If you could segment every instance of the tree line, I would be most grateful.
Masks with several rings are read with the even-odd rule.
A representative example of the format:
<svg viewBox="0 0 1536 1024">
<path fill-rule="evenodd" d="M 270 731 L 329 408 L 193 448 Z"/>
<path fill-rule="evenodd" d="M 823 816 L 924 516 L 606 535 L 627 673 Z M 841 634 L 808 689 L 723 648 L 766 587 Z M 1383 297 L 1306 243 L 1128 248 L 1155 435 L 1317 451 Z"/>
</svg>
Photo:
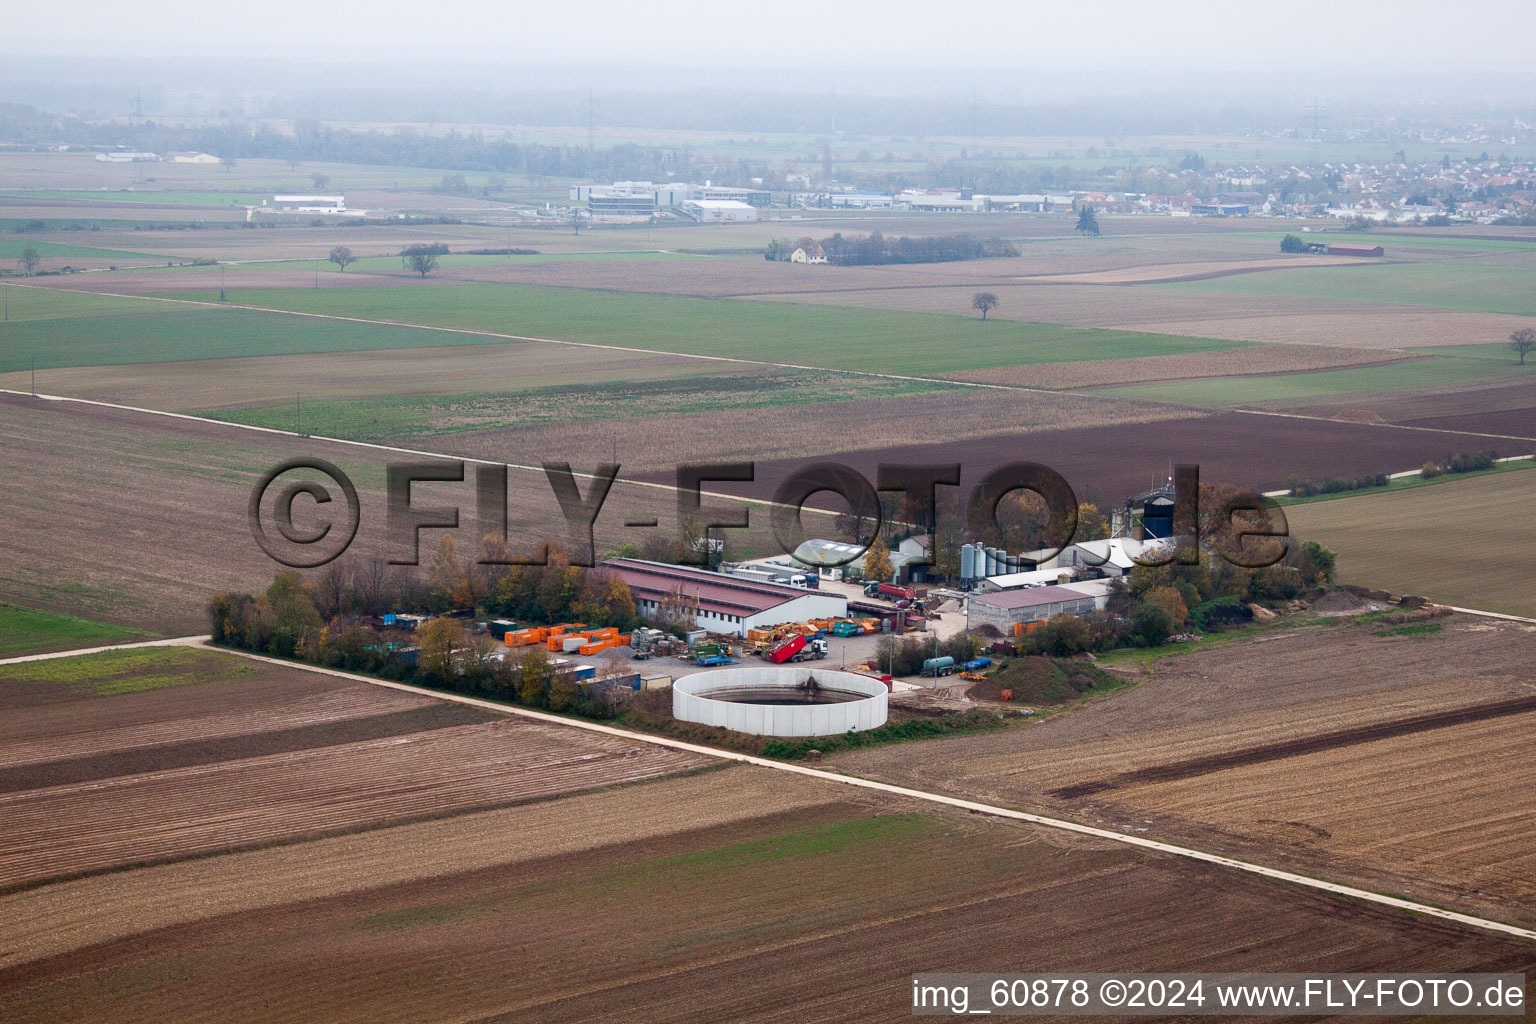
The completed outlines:
<svg viewBox="0 0 1536 1024">
<path fill-rule="evenodd" d="M 1083 616 L 1060 614 L 1029 631 L 1015 642 L 1020 653 L 1067 657 L 1085 652 L 1101 652 L 1120 648 L 1160 646 L 1191 625 L 1209 633 L 1252 618 L 1251 603 L 1294 599 L 1307 590 L 1331 582 L 1336 571 L 1336 554 L 1310 540 L 1292 549 L 1279 564 L 1258 569 L 1244 569 L 1217 558 L 1203 558 L 1195 565 L 1175 563 L 1157 567 L 1136 566 L 1116 583 L 1105 609 Z"/>
<path fill-rule="evenodd" d="M 763 161 L 706 158 L 683 148 L 624 144 L 603 148 L 518 142 L 476 131 L 430 134 L 407 128 L 385 131 L 333 127 L 308 118 L 292 122 L 286 132 L 270 124 L 229 121 L 213 125 L 181 127 L 148 121 L 139 123 L 97 122 L 50 114 L 17 105 L 0 105 L 0 137 L 25 144 L 69 144 L 80 148 L 115 147 L 160 153 L 183 151 L 207 152 L 229 161 L 260 158 L 281 159 L 297 165 L 300 161 L 425 168 L 500 174 L 604 180 L 685 180 L 707 177 L 721 184 L 744 184 L 769 172 Z"/>
<path fill-rule="evenodd" d="M 578 622 L 630 631 L 638 623 L 632 596 L 626 583 L 606 570 L 570 565 L 562 546 L 550 541 L 547 566 L 480 566 L 461 556 L 452 535 L 444 535 L 421 574 L 375 560 L 334 564 L 310 582 L 291 570 L 279 572 L 265 591 L 216 593 L 207 606 L 213 642 L 256 652 L 443 689 L 482 694 L 531 706 L 607 717 L 613 712 L 609 702 L 581 690 L 538 646 L 510 651 L 490 634 L 471 629 L 471 610 L 485 617 L 513 617 L 520 623 Z M 406 642 L 399 631 L 373 625 L 385 612 L 431 615 L 409 638 L 417 650 L 414 664 L 395 655 Z M 498 539 L 486 538 L 484 554 L 505 555 Z"/>
<path fill-rule="evenodd" d="M 844 236 L 840 231 L 818 242 L 808 237 L 800 238 L 792 246 L 773 239 L 766 254 L 770 260 L 788 260 L 796 248 L 808 249 L 819 244 L 830 264 L 848 266 L 947 262 L 1020 255 L 1018 248 L 999 238 L 974 236 L 966 233 L 942 236 L 900 237 L 890 238 L 877 230 L 866 236 Z"/>
</svg>

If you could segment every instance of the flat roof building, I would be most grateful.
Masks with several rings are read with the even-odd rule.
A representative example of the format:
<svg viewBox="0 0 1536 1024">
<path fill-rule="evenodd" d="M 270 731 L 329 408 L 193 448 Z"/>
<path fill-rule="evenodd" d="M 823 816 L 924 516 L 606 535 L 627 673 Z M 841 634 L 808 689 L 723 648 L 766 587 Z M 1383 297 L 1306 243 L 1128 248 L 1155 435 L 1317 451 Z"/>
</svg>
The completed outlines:
<svg viewBox="0 0 1536 1024">
<path fill-rule="evenodd" d="M 758 209 L 746 202 L 732 199 L 690 199 L 682 204 L 682 210 L 701 222 L 720 222 L 751 223 L 758 221 Z"/>
<path fill-rule="evenodd" d="M 1015 624 L 1045 621 L 1059 614 L 1084 615 L 1091 613 L 1096 607 L 1095 596 L 1066 586 L 1053 585 L 973 595 L 967 600 L 967 628 L 972 629 L 990 625 L 1007 635 L 1012 632 Z"/>
<path fill-rule="evenodd" d="M 982 593 L 992 593 L 1023 588 L 1072 583 L 1080 570 L 1070 568 L 1060 569 L 1052 568 L 1006 573 L 983 577 L 977 585 L 977 590 Z"/>
<path fill-rule="evenodd" d="M 272 202 L 272 207 L 280 211 L 307 213 L 346 213 L 345 195 L 294 195 L 274 195 Z"/>
</svg>

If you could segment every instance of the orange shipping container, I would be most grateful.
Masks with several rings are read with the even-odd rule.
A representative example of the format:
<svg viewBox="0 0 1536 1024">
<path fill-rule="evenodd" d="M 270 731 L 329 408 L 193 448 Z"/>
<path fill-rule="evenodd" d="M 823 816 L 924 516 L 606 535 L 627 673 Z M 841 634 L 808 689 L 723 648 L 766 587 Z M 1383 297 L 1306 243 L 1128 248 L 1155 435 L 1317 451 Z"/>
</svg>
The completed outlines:
<svg viewBox="0 0 1536 1024">
<path fill-rule="evenodd" d="M 508 632 L 505 637 L 505 643 L 509 647 L 527 646 L 537 644 L 543 641 L 545 632 L 541 626 Z"/>
<path fill-rule="evenodd" d="M 580 638 L 589 638 L 589 634 L 582 632 L 565 632 L 549 635 L 546 641 L 546 648 L 554 653 L 564 650 L 564 644 L 566 640 Z"/>
</svg>

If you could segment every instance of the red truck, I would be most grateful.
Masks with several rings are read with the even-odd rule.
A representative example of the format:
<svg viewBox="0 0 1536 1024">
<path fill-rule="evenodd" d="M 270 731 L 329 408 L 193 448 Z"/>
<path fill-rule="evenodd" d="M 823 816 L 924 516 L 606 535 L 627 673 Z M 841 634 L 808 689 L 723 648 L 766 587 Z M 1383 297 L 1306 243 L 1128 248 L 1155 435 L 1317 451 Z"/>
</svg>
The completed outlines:
<svg viewBox="0 0 1536 1024">
<path fill-rule="evenodd" d="M 764 657 L 775 664 L 827 658 L 829 650 L 828 641 L 819 637 L 809 638 L 802 634 L 796 634 L 768 650 Z"/>
<path fill-rule="evenodd" d="M 890 583 L 880 583 L 877 594 L 893 599 L 915 600 L 917 595 L 915 589 Z"/>
</svg>

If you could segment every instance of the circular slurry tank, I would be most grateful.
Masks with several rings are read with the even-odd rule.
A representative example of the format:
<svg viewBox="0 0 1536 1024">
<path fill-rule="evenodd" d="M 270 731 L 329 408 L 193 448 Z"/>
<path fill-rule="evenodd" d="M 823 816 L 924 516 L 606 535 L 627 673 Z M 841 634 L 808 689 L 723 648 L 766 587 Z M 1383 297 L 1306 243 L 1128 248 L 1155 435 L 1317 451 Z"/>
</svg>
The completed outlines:
<svg viewBox="0 0 1536 1024">
<path fill-rule="evenodd" d="M 722 727 L 749 734 L 784 737 L 825 736 L 875 728 L 887 722 L 887 687 L 882 681 L 858 673 L 797 666 L 755 666 L 696 673 L 678 680 L 673 686 L 673 715 L 678 720 Z"/>
</svg>

